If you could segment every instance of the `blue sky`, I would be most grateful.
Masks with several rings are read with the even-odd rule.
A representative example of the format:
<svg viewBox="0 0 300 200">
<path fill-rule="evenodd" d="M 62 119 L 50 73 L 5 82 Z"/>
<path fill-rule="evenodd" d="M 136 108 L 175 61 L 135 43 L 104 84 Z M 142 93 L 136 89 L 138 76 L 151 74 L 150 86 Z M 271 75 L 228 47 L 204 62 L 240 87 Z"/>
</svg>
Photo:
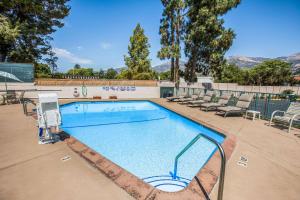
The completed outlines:
<svg viewBox="0 0 300 200">
<path fill-rule="evenodd" d="M 52 45 L 59 59 L 58 63 L 59 71 L 65 71 L 72 68 L 76 62 L 85 67 L 93 67 L 95 70 L 104 69 L 111 67 L 115 68 L 124 66 L 124 56 L 127 52 L 127 47 L 129 43 L 129 39 L 136 24 L 140 23 L 145 30 L 145 34 L 148 36 L 151 47 L 150 50 L 150 59 L 153 66 L 165 62 L 160 60 L 156 56 L 160 46 L 160 38 L 158 32 L 161 15 L 163 9 L 160 0 L 91 0 L 87 1 L 81 0 L 71 0 L 70 3 L 71 8 L 70 15 L 64 19 L 65 26 L 53 34 L 53 40 Z M 235 32 L 237 36 L 231 49 L 227 52 L 227 56 L 238 55 L 250 56 L 273 57 L 289 55 L 300 51 L 300 0 L 242 0 L 242 3 L 236 8 L 227 13 L 224 17 L 226 27 L 231 27 Z"/>
</svg>

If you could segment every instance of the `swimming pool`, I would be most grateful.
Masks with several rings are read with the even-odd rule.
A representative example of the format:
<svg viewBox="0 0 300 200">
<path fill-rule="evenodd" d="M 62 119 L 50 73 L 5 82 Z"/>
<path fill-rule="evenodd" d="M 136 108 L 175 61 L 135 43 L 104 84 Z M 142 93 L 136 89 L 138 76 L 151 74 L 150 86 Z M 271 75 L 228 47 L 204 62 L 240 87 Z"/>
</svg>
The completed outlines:
<svg viewBox="0 0 300 200">
<path fill-rule="evenodd" d="M 61 129 L 113 162 L 148 183 L 164 191 L 177 191 L 185 187 L 212 155 L 216 149 L 216 146 L 204 138 L 201 138 L 179 158 L 177 176 L 181 177 L 175 182 L 170 181 L 170 172 L 173 173 L 174 164 L 174 160 L 177 154 L 200 132 L 206 134 L 220 143 L 224 141 L 224 136 L 161 106 L 149 101 L 118 101 L 114 102 L 77 102 L 61 106 L 62 122 Z"/>
</svg>

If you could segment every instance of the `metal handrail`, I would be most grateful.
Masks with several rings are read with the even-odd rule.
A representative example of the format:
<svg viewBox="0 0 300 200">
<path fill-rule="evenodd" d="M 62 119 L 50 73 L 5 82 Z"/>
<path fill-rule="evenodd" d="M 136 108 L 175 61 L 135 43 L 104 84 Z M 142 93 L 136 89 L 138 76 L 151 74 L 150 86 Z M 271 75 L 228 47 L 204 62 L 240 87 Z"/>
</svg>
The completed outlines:
<svg viewBox="0 0 300 200">
<path fill-rule="evenodd" d="M 199 134 L 191 140 L 188 144 L 188 145 L 185 146 L 183 150 L 180 150 L 182 151 L 178 154 L 177 155 L 175 158 L 174 166 L 174 170 L 172 174 L 171 172 L 171 176 L 174 178 L 172 179 L 176 179 L 177 177 L 177 170 L 178 160 L 180 156 L 181 158 L 181 155 L 185 153 L 194 143 L 198 141 L 199 138 L 200 140 L 201 135 Z"/>
<path fill-rule="evenodd" d="M 220 144 L 217 141 L 210 137 L 202 133 L 199 133 L 198 135 L 191 140 L 188 144 L 175 158 L 174 168 L 174 172 L 172 173 L 171 174 L 174 180 L 175 179 L 177 178 L 177 169 L 178 161 L 179 157 L 183 154 L 195 143 L 202 137 L 206 138 L 208 140 L 216 145 L 220 153 L 221 157 L 221 161 L 220 174 L 219 181 L 218 196 L 217 200 L 222 200 L 223 198 L 224 182 L 225 174 L 226 158 L 224 150 Z"/>
<path fill-rule="evenodd" d="M 224 184 L 225 173 L 226 159 L 225 153 L 223 148 L 217 141 L 212 138 L 208 136 L 203 134 L 204 133 L 199 133 L 199 135 L 200 135 L 207 139 L 216 145 L 220 153 L 221 157 L 221 161 L 220 176 L 219 181 L 218 196 L 217 200 L 222 200 L 223 196 Z"/>
</svg>

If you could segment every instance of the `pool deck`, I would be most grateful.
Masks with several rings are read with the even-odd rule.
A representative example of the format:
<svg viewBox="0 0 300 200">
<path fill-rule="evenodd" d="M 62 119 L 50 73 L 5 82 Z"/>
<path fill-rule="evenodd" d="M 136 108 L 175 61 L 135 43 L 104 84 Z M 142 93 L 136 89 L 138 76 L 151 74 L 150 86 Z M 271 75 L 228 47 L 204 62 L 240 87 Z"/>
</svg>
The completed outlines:
<svg viewBox="0 0 300 200">
<path fill-rule="evenodd" d="M 25 117 L 22 112 L 21 105 L 0 106 L 0 199 L 100 199 L 133 199 L 133 198 L 70 149 L 63 141 L 52 145 L 37 145 L 37 138 L 36 121 L 31 117 Z M 289 135 L 285 130 L 267 126 L 265 120 L 253 121 L 237 117 L 230 117 L 224 118 L 216 115 L 212 112 L 206 112 L 174 103 L 169 103 L 164 99 L 152 99 L 157 103 L 186 116 L 218 127 L 236 136 L 237 144 L 233 153 L 227 164 L 226 170 L 224 196 L 224 200 L 281 199 L 299 199 L 300 193 L 300 137 L 300 131 L 294 128 Z M 247 166 L 237 165 L 241 155 L 248 159 Z M 217 199 L 217 184 L 211 194 L 211 199 Z M 65 161 L 60 159 L 68 154 L 72 159 Z"/>
</svg>

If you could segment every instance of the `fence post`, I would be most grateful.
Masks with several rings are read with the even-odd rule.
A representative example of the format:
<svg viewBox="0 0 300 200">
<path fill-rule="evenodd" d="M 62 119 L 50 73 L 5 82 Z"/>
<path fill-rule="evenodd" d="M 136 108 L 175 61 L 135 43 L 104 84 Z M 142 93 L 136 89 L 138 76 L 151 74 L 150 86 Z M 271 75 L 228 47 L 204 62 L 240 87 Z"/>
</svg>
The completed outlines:
<svg viewBox="0 0 300 200">
<path fill-rule="evenodd" d="M 257 110 L 258 97 L 258 93 L 256 93 L 255 98 L 255 110 Z"/>
<path fill-rule="evenodd" d="M 269 111 L 270 104 L 271 98 L 271 94 L 268 95 L 267 104 L 267 109 L 265 115 L 266 119 L 267 118 Z"/>
</svg>

